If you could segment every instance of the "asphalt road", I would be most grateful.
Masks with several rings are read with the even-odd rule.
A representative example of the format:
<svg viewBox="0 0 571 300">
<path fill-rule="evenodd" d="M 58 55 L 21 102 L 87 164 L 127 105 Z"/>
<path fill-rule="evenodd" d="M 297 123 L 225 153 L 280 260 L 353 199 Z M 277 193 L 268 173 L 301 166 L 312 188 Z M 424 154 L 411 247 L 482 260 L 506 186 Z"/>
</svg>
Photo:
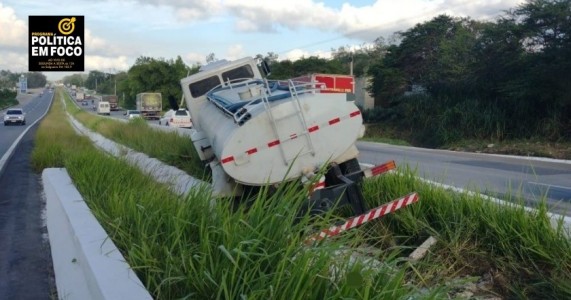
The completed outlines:
<svg viewBox="0 0 571 300">
<path fill-rule="evenodd" d="M 26 127 L 32 126 L 24 136 L 16 148 L 13 157 L 8 160 L 0 179 L 0 299 L 52 299 L 57 298 L 49 245 L 47 237 L 47 230 L 45 222 L 45 201 L 42 196 L 42 188 L 40 175 L 32 171 L 30 162 L 37 125 L 30 125 L 43 114 L 49 106 L 51 95 L 45 94 L 41 97 L 35 97 L 22 106 L 26 114 L 28 126 L 7 126 L 0 125 L 0 141 L 1 149 L 0 156 L 4 155 L 5 151 Z"/>
<path fill-rule="evenodd" d="M 22 108 L 26 114 L 26 125 L 11 125 L 5 126 L 0 122 L 0 158 L 4 154 L 20 134 L 45 112 L 50 105 L 53 94 L 46 91 L 42 96 L 35 95 L 26 100 L 23 105 L 19 105 L 14 107 Z M 6 110 L 2 110 L 0 114 L 2 118 Z"/>
<path fill-rule="evenodd" d="M 537 160 L 524 157 L 512 157 L 483 154 L 397 146 L 367 142 L 358 142 L 361 162 L 376 164 L 389 160 L 395 160 L 398 165 L 408 164 L 420 176 L 429 180 L 473 191 L 477 191 L 506 200 L 512 195 L 521 195 L 527 202 L 531 206 L 535 205 L 541 198 L 545 196 L 551 212 L 566 215 L 571 215 L 571 161 L 560 161 L 545 159 Z"/>
</svg>

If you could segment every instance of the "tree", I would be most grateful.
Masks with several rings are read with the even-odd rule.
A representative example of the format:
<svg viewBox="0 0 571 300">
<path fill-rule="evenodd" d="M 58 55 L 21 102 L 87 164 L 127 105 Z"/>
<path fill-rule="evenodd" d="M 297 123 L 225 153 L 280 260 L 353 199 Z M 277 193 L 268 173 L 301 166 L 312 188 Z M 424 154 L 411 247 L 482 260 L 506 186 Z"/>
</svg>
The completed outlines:
<svg viewBox="0 0 571 300">
<path fill-rule="evenodd" d="M 16 84 L 19 80 L 19 73 L 12 73 L 11 71 L 7 70 L 0 70 L 0 89 L 11 89 L 17 86 L 16 85 Z"/>
<path fill-rule="evenodd" d="M 25 73 L 25 75 L 27 79 L 27 84 L 28 88 L 36 88 L 43 87 L 46 85 L 47 81 L 46 77 L 43 73 L 39 72 L 28 72 L 30 73 Z"/>
<path fill-rule="evenodd" d="M 214 53 L 211 53 L 206 56 L 206 62 L 207 64 L 218 60 L 215 55 Z"/>
<path fill-rule="evenodd" d="M 522 87 L 523 95 L 529 105 L 529 110 L 551 124 L 567 127 L 562 130 L 571 136 L 571 29 L 571 0 L 531 0 L 521 5 L 515 10 L 511 12 L 511 16 L 520 26 L 523 37 L 522 43 L 526 51 L 524 64 L 526 72 L 522 74 L 526 76 L 520 80 L 529 83 Z"/>
<path fill-rule="evenodd" d="M 102 71 L 92 70 L 94 71 L 90 71 L 85 82 L 85 87 L 86 87 L 93 90 L 99 90 L 99 86 L 103 83 L 106 78 L 105 73 L 101 72 Z"/>
<path fill-rule="evenodd" d="M 395 63 L 389 67 L 396 67 L 402 70 L 406 76 L 409 86 L 419 85 L 424 87 L 433 94 L 445 93 L 464 88 L 469 78 L 471 66 L 476 62 L 472 50 L 477 40 L 480 24 L 467 18 L 455 18 L 445 15 L 440 15 L 427 22 L 417 25 L 413 28 L 399 34 L 402 40 L 400 45 L 391 51 L 389 60 Z"/>
<path fill-rule="evenodd" d="M 121 82 L 118 86 L 118 90 L 125 94 L 125 107 L 135 107 L 135 100 L 136 94 L 144 92 L 160 92 L 162 95 L 164 109 L 169 107 L 168 98 L 181 99 L 182 93 L 180 86 L 180 80 L 188 75 L 198 72 L 198 66 L 190 67 L 186 66 L 181 57 L 179 56 L 174 60 L 157 59 L 149 57 L 139 57 L 127 73 L 127 79 Z"/>
</svg>

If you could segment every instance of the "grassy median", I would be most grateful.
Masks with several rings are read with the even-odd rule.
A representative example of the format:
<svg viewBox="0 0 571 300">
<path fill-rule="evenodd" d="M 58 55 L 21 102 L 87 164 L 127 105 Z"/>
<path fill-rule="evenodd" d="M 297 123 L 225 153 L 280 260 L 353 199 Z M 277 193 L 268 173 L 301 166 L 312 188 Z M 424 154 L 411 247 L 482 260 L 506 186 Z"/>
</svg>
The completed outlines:
<svg viewBox="0 0 571 300">
<path fill-rule="evenodd" d="M 201 164 L 197 154 L 191 141 L 188 137 L 183 137 L 173 132 L 166 132 L 154 129 L 142 119 L 134 119 L 127 122 L 123 122 L 109 118 L 93 115 L 78 107 L 66 92 L 62 94 L 67 104 L 67 111 L 71 114 L 86 127 L 101 134 L 105 137 L 118 143 L 126 146 L 136 151 L 144 153 L 165 163 L 176 167 L 195 177 L 206 179 L 208 176 L 205 166 Z"/>
<path fill-rule="evenodd" d="M 96 216 L 154 297 L 158 299 L 241 299 L 437 299 L 467 296 L 498 296 L 510 298 L 563 299 L 571 297 L 571 245 L 562 229 L 553 229 L 547 217 L 545 205 L 540 206 L 536 214 L 531 214 L 520 208 L 507 208 L 467 194 L 452 193 L 418 181 L 410 169 L 366 181 L 363 188 L 370 208 L 416 190 L 421 201 L 392 215 L 313 246 L 305 246 L 308 228 L 327 228 L 335 218 L 332 214 L 311 222 L 306 218 L 296 223 L 294 217 L 305 196 L 291 186 L 285 185 L 271 195 L 263 191 L 248 209 L 231 210 L 229 199 L 217 200 L 213 206 L 207 192 L 198 190 L 183 198 L 172 194 L 166 186 L 158 183 L 123 161 L 99 152 L 86 138 L 77 136 L 69 124 L 61 103 L 62 91 L 58 91 L 52 109 L 38 130 L 33 158 L 34 167 L 39 171 L 47 167 L 65 167 Z M 434 236 L 438 242 L 425 258 L 418 262 L 411 262 L 404 258 L 429 236 Z M 91 127 L 112 132 L 115 122 Z M 354 263 L 350 263 L 350 253 L 363 252 Z M 127 137 L 135 141 L 141 137 Z"/>
</svg>

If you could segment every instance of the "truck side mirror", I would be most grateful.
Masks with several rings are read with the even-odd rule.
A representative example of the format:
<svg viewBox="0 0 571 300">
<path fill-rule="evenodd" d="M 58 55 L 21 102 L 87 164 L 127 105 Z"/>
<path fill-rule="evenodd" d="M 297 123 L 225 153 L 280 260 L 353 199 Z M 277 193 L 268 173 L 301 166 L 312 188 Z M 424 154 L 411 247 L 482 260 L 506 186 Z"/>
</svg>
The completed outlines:
<svg viewBox="0 0 571 300">
<path fill-rule="evenodd" d="M 269 65 L 266 60 L 262 60 L 261 63 L 261 68 L 263 72 L 266 77 L 270 75 L 271 74 L 271 70 Z"/>
</svg>

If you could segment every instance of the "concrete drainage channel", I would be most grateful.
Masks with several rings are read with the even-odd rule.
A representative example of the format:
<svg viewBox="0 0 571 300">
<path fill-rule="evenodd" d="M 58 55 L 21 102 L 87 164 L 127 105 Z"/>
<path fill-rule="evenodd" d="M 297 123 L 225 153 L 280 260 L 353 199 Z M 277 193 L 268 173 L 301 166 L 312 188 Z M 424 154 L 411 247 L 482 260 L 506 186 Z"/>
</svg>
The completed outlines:
<svg viewBox="0 0 571 300">
<path fill-rule="evenodd" d="M 153 299 L 92 214 L 64 169 L 45 169 L 42 175 L 47 204 L 48 229 L 52 251 L 58 294 L 60 298 L 79 299 Z M 194 187 L 209 187 L 209 184 L 192 177 L 178 169 L 111 141 L 96 133 L 92 132 L 68 114 L 69 119 L 78 133 L 88 136 L 96 146 L 112 155 L 123 157 L 129 162 L 155 178 L 159 182 L 167 183 L 176 194 L 184 195 Z M 409 259 L 416 260 L 420 259 L 436 241 L 432 237 L 419 247 Z M 563 219 L 567 230 L 571 227 L 571 218 L 552 214 L 552 219 Z M 188 132 L 160 126 L 160 130 L 175 131 L 188 136 Z M 457 192 L 464 192 L 460 189 L 445 187 Z M 504 202 L 498 199 L 487 197 L 496 202 Z"/>
</svg>

